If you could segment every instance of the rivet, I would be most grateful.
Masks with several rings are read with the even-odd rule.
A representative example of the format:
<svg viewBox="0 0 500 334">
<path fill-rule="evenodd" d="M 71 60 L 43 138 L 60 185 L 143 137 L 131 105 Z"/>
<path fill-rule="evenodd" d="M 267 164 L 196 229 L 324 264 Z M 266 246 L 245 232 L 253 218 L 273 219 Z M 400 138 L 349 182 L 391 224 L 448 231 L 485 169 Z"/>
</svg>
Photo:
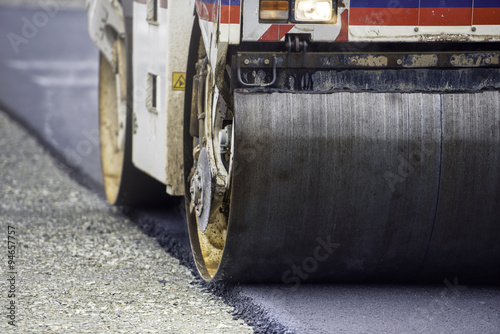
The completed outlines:
<svg viewBox="0 0 500 334">
<path fill-rule="evenodd" d="M 491 62 L 491 59 L 487 58 L 486 60 L 485 58 L 485 63 L 488 64 L 492 63 Z"/>
<path fill-rule="evenodd" d="M 250 60 L 249 59 L 245 59 L 244 62 L 245 65 L 249 65 L 250 64 Z"/>
<path fill-rule="evenodd" d="M 415 32 L 418 32 L 419 30 L 418 26 L 417 28 L 416 26 L 414 29 Z"/>
<path fill-rule="evenodd" d="M 397 59 L 397 63 L 398 65 L 402 65 L 403 62 L 402 59 Z"/>
<path fill-rule="evenodd" d="M 270 63 L 269 59 L 265 59 L 264 62 L 265 65 L 269 65 Z"/>
<path fill-rule="evenodd" d="M 471 29 L 474 33 L 476 31 L 476 27 L 472 27 Z"/>
</svg>

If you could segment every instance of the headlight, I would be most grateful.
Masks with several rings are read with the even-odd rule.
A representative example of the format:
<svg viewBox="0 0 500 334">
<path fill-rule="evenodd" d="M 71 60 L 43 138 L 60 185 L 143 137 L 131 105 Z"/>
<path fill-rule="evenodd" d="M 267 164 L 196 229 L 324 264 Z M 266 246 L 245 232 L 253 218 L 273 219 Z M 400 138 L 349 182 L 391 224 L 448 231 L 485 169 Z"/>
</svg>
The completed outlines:
<svg viewBox="0 0 500 334">
<path fill-rule="evenodd" d="M 332 0 L 295 0 L 294 17 L 295 21 L 302 22 L 324 22 L 331 21 L 333 17 L 333 5 Z"/>
</svg>

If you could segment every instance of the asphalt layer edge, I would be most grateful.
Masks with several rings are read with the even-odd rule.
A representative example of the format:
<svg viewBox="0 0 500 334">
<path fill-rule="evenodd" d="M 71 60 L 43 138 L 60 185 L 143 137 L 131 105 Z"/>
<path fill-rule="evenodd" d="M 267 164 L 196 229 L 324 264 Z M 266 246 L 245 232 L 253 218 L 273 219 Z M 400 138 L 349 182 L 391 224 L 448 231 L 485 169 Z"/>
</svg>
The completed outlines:
<svg viewBox="0 0 500 334">
<path fill-rule="evenodd" d="M 122 207 L 123 213 L 130 219 L 147 235 L 156 239 L 160 246 L 168 253 L 179 260 L 180 264 L 186 266 L 191 272 L 195 278 L 194 284 L 198 284 L 201 288 L 211 292 L 214 295 L 220 298 L 228 305 L 234 308 L 233 319 L 245 321 L 249 326 L 253 327 L 255 333 L 284 334 L 294 334 L 291 330 L 271 317 L 267 311 L 253 301 L 249 297 L 240 295 L 239 290 L 239 284 L 219 282 L 207 282 L 202 279 L 197 270 L 190 250 L 185 243 L 183 243 L 169 234 L 156 223 L 154 219 L 144 216 L 141 211 Z M 184 216 L 184 203 L 182 202 L 176 207 L 171 209 L 177 211 Z"/>
</svg>

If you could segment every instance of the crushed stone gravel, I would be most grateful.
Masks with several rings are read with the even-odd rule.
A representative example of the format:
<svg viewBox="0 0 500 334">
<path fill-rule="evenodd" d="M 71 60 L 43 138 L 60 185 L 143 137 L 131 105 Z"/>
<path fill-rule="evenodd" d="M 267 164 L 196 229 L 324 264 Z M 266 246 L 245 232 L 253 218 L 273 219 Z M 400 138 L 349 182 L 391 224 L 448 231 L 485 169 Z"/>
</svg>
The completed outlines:
<svg viewBox="0 0 500 334">
<path fill-rule="evenodd" d="M 15 227 L 16 235 L 15 271 L 15 298 L 8 298 L 7 241 L 3 242 L 1 293 L 0 302 L 4 315 L 8 303 L 14 299 L 16 307 L 16 327 L 9 325 L 6 315 L 0 320 L 0 332 L 36 333 L 252 333 L 253 329 L 240 320 L 233 320 L 234 309 L 200 286 L 188 268 L 161 249 L 157 242 L 140 231 L 137 226 L 115 208 L 108 205 L 97 195 L 69 177 L 65 167 L 56 162 L 29 134 L 0 111 L 0 231 L 2 239 L 7 240 L 8 226 Z"/>
</svg>

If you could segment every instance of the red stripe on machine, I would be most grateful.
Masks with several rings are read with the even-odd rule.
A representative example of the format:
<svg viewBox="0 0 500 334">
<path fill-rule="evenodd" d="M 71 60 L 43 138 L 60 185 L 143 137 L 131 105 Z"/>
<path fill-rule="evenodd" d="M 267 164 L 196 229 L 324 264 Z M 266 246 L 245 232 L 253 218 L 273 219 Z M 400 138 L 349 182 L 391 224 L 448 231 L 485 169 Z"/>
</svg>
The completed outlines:
<svg viewBox="0 0 500 334">
<path fill-rule="evenodd" d="M 230 5 L 221 5 L 221 23 L 228 24 L 239 24 L 240 22 L 240 6 Z"/>
<path fill-rule="evenodd" d="M 259 41 L 278 41 L 282 39 L 295 25 L 279 24 L 273 24 L 268 29 L 259 39 Z"/>
<path fill-rule="evenodd" d="M 496 7 L 490 8 L 479 8 L 457 7 L 434 8 L 361 8 L 353 7 L 349 9 L 349 25 L 356 25 L 410 26 L 470 26 L 471 24 L 484 25 L 496 25 L 500 24 L 500 8 Z"/>
<path fill-rule="evenodd" d="M 368 25 L 401 26 L 405 26 L 407 25 L 414 26 L 418 25 L 419 8 L 361 8 L 351 7 L 349 10 L 350 13 L 349 18 L 349 25 Z"/>
<path fill-rule="evenodd" d="M 500 8 L 496 8 L 492 7 L 494 8 L 474 8 L 473 15 L 473 24 L 476 25 L 500 25 Z"/>
<path fill-rule="evenodd" d="M 472 8 L 463 8 L 456 7 L 452 8 L 420 8 L 420 21 L 419 25 L 424 26 L 470 26 L 472 22 Z"/>
<path fill-rule="evenodd" d="M 341 29 L 339 34 L 336 39 L 337 42 L 344 41 L 348 41 L 348 32 L 349 14 L 347 9 L 341 13 Z"/>
</svg>

